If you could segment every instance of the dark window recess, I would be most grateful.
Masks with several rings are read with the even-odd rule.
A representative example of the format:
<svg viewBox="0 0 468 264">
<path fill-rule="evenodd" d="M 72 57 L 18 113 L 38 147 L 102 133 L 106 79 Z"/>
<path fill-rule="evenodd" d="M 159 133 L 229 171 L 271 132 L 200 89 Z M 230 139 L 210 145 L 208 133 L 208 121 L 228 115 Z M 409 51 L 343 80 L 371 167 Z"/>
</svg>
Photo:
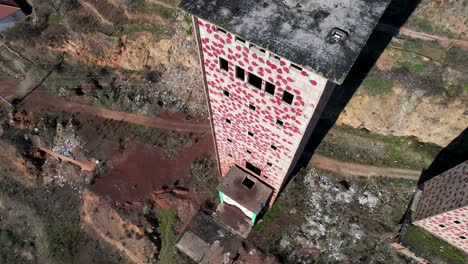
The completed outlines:
<svg viewBox="0 0 468 264">
<path fill-rule="evenodd" d="M 233 157 L 232 154 L 228 154 L 229 157 Z"/>
<path fill-rule="evenodd" d="M 280 60 L 280 57 L 276 55 L 273 57 L 278 60 Z"/>
<path fill-rule="evenodd" d="M 285 90 L 283 94 L 282 101 L 283 101 L 289 104 L 292 104 L 294 97 L 294 95 L 286 91 Z"/>
<path fill-rule="evenodd" d="M 228 97 L 229 97 L 230 93 L 228 91 L 224 90 L 223 89 L 223 94 Z"/>
<path fill-rule="evenodd" d="M 268 162 L 267 161 L 267 165 L 271 167 L 272 165 L 272 163 Z"/>
<path fill-rule="evenodd" d="M 278 119 L 277 118 L 276 124 L 280 126 L 283 126 L 284 122 L 283 124 L 283 121 L 282 121 Z"/>
<path fill-rule="evenodd" d="M 253 133 L 249 131 L 248 134 L 249 136 L 253 137 L 255 135 Z"/>
<path fill-rule="evenodd" d="M 236 40 L 242 43 L 245 43 L 245 40 L 241 38 L 237 37 L 236 36 Z"/>
<path fill-rule="evenodd" d="M 229 142 L 231 142 L 233 141 L 229 138 L 227 138 L 228 143 Z"/>
<path fill-rule="evenodd" d="M 266 53 L 266 50 L 265 49 L 261 49 L 260 47 L 259 51 L 263 53 Z"/>
<path fill-rule="evenodd" d="M 262 79 L 255 75 L 251 73 L 249 73 L 248 82 L 248 83 L 256 88 L 261 89 L 262 83 Z"/>
<path fill-rule="evenodd" d="M 226 119 L 226 123 L 231 124 L 231 123 L 230 119 Z"/>
<path fill-rule="evenodd" d="M 467 238 L 464 236 L 460 236 L 460 239 L 465 240 Z"/>
<path fill-rule="evenodd" d="M 245 151 L 249 154 L 251 154 L 253 153 L 249 150 Z"/>
<path fill-rule="evenodd" d="M 461 224 L 461 222 L 456 220 L 453 222 L 456 224 Z"/>
<path fill-rule="evenodd" d="M 227 32 L 225 30 L 218 27 L 217 26 L 217 30 L 221 32 L 222 33 L 227 34 Z"/>
<path fill-rule="evenodd" d="M 245 80 L 245 70 L 243 68 L 236 66 L 236 78 L 237 78 L 243 81 Z"/>
<path fill-rule="evenodd" d="M 445 225 L 441 224 L 439 224 L 439 227 L 444 228 L 445 228 Z"/>
<path fill-rule="evenodd" d="M 302 71 L 302 68 L 294 64 L 291 64 L 291 67 L 296 70 L 298 71 Z"/>
<path fill-rule="evenodd" d="M 229 70 L 229 66 L 228 61 L 222 58 L 219 58 L 220 64 L 220 69 L 227 71 Z"/>
<path fill-rule="evenodd" d="M 277 147 L 273 145 L 271 145 L 271 147 L 273 150 L 277 150 Z"/>
<path fill-rule="evenodd" d="M 255 183 L 256 182 L 252 180 L 247 177 L 246 176 L 242 182 L 242 186 L 243 185 L 249 189 L 252 189 L 254 187 Z"/>
<path fill-rule="evenodd" d="M 259 176 L 260 176 L 261 172 L 261 169 L 258 168 L 252 164 L 248 162 L 246 162 L 246 168 L 255 174 Z"/>
<path fill-rule="evenodd" d="M 255 111 L 256 109 L 256 107 L 250 104 L 249 107 L 250 110 Z"/>
<path fill-rule="evenodd" d="M 269 94 L 274 95 L 275 93 L 275 85 L 268 82 L 266 82 L 265 88 L 265 92 L 267 92 Z"/>
</svg>

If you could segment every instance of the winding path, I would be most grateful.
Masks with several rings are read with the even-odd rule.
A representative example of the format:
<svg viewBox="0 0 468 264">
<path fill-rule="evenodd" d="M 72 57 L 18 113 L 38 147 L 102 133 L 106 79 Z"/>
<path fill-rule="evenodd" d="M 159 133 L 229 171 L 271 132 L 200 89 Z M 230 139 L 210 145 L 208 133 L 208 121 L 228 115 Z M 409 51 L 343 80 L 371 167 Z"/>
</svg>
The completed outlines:
<svg viewBox="0 0 468 264">
<path fill-rule="evenodd" d="M 208 121 L 195 121 L 166 119 L 154 117 L 147 117 L 135 114 L 82 104 L 67 102 L 58 97 L 49 95 L 45 89 L 38 89 L 25 99 L 21 106 L 30 110 L 35 111 L 45 108 L 50 108 L 73 113 L 83 113 L 108 119 L 116 120 L 164 130 L 183 132 L 205 133 L 210 131 L 210 125 Z M 326 157 L 319 154 L 314 155 L 309 163 L 309 167 L 315 167 L 331 171 L 350 176 L 373 177 L 377 177 L 400 178 L 412 180 L 418 180 L 422 171 L 387 167 L 381 167 L 345 162 Z M 3 92 L 7 91 L 9 89 L 4 89 Z M 0 92 L 2 90 L 0 84 Z"/>
</svg>

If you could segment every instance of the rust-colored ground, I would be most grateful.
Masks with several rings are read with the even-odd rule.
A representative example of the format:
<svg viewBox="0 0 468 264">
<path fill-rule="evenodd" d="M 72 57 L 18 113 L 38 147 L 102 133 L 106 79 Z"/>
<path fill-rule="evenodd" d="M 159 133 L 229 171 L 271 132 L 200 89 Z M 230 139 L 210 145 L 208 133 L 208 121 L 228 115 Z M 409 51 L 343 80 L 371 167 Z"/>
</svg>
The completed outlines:
<svg viewBox="0 0 468 264">
<path fill-rule="evenodd" d="M 109 200 L 110 201 L 122 203 L 127 202 L 136 202 L 141 201 L 148 197 L 153 191 L 163 189 L 164 187 L 183 186 L 189 181 L 188 173 L 192 162 L 213 151 L 213 144 L 211 135 L 207 133 L 202 136 L 198 142 L 182 150 L 177 156 L 169 158 L 162 155 L 160 150 L 149 145 L 143 144 L 137 144 L 124 153 L 122 157 L 115 157 L 119 160 L 110 168 L 106 174 L 96 180 L 94 184 L 90 187 L 92 191 Z"/>
</svg>

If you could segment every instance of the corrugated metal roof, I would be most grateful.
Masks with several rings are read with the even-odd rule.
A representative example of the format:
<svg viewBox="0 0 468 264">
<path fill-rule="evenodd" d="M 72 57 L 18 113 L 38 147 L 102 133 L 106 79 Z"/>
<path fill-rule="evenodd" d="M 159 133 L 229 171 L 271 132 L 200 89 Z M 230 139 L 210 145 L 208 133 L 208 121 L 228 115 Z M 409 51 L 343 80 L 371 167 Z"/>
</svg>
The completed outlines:
<svg viewBox="0 0 468 264">
<path fill-rule="evenodd" d="M 12 6 L 0 4 L 0 20 L 2 20 L 7 17 L 21 9 L 18 7 Z"/>
</svg>

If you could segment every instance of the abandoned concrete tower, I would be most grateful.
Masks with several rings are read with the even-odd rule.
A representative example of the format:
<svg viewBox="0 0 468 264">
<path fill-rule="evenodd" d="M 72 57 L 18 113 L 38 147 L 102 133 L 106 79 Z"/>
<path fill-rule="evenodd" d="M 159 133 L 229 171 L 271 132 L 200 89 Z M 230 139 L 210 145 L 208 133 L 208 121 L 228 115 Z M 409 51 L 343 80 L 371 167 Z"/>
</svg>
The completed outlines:
<svg viewBox="0 0 468 264">
<path fill-rule="evenodd" d="M 439 237 L 465 252 L 468 252 L 468 161 L 466 161 L 424 183 L 421 190 L 416 193 L 411 208 L 413 212 L 412 219 L 414 225 L 418 226 Z"/>
<path fill-rule="evenodd" d="M 199 50 L 219 165 L 223 179 L 219 189 L 221 201 L 238 207 L 254 222 L 258 213 L 266 206 L 272 204 L 296 165 L 315 127 L 334 86 L 343 82 L 386 8 L 391 0 L 268 0 L 262 1 L 240 0 L 235 1 L 221 0 L 181 0 L 180 8 L 192 14 Z"/>
</svg>

